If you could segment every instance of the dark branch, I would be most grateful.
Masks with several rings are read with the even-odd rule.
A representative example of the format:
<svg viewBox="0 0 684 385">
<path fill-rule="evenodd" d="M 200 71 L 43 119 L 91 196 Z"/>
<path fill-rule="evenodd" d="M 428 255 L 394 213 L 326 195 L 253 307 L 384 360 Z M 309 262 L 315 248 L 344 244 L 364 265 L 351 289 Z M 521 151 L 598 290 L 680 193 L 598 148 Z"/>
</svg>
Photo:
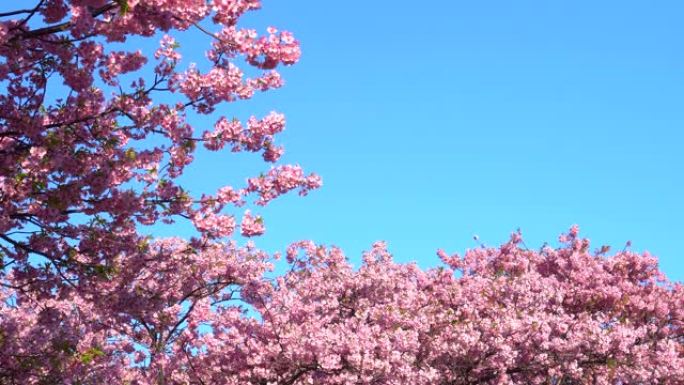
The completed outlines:
<svg viewBox="0 0 684 385">
<path fill-rule="evenodd" d="M 35 38 L 56 33 L 63 32 L 69 29 L 72 25 L 72 21 L 67 21 L 62 23 L 33 30 L 27 31 L 22 34 L 16 36 L 13 40 L 19 38 Z M 92 11 L 91 15 L 95 18 L 111 10 L 116 8 L 118 5 L 114 3 L 109 3 L 101 7 L 97 8 Z"/>
<path fill-rule="evenodd" d="M 21 14 L 30 13 L 34 10 L 32 9 L 21 9 L 23 10 L 19 10 L 8 12 L 0 13 L 0 17 L 7 17 Z"/>
</svg>

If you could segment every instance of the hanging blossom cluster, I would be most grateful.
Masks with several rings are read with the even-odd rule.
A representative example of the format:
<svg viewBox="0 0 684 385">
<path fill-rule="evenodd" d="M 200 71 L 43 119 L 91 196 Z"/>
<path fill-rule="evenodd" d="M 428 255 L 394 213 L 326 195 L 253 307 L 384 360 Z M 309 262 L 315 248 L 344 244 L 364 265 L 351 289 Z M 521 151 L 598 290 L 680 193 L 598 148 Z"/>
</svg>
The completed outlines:
<svg viewBox="0 0 684 385">
<path fill-rule="evenodd" d="M 237 26 L 238 19 L 246 12 L 260 8 L 260 1 L 238 0 L 186 1 L 164 0 L 37 0 L 35 7 L 0 13 L 0 81 L 6 89 L 0 96 L 0 244 L 3 268 L 13 269 L 12 285 L 49 296 L 64 285 L 77 289 L 88 278 L 110 265 L 114 258 L 140 254 L 139 245 L 146 240 L 137 229 L 142 226 L 188 219 L 199 232 L 189 243 L 198 250 L 239 233 L 253 237 L 266 231 L 261 217 L 237 210 L 254 196 L 260 206 L 294 189 L 303 195 L 322 184 L 317 174 L 307 174 L 297 165 L 276 165 L 241 185 L 225 186 L 214 195 L 195 196 L 177 181 L 192 161 L 198 144 L 211 151 L 259 152 L 267 163 L 276 163 L 284 151 L 275 138 L 285 127 L 285 116 L 274 112 L 262 118 L 251 117 L 245 123 L 224 114 L 223 104 L 250 98 L 257 92 L 283 86 L 276 67 L 296 63 L 300 56 L 299 44 L 290 33 L 269 27 L 263 35 Z M 206 64 L 182 66 L 181 48 L 172 35 L 191 29 L 207 42 Z M 146 37 L 157 39 L 161 36 L 159 48 L 149 53 L 137 49 L 138 44 L 119 44 Z M 204 115 L 209 127 L 195 127 L 188 121 L 189 116 Z M 249 77 L 242 71 L 249 66 L 256 75 Z"/>
<path fill-rule="evenodd" d="M 529 384 L 678 385 L 684 383 L 684 286 L 666 281 L 652 256 L 623 251 L 608 257 L 606 247 L 594 252 L 574 228 L 561 238 L 561 247 L 527 250 L 517 233 L 502 247 L 470 250 L 463 257 L 439 252 L 443 266 L 428 270 L 394 262 L 382 243 L 375 244 L 355 270 L 339 250 L 302 241 L 286 251 L 287 274 L 272 273 L 279 255 L 269 256 L 250 242 L 241 247 L 231 236 L 255 237 L 265 233 L 263 217 L 241 207 L 251 200 L 258 208 L 291 191 L 304 195 L 321 185 L 320 178 L 294 165 L 278 164 L 238 185 L 225 185 L 212 194 L 196 196 L 178 182 L 200 145 L 211 151 L 258 152 L 267 163 L 276 163 L 284 151 L 275 141 L 286 122 L 277 112 L 243 122 L 222 114 L 224 105 L 282 85 L 277 66 L 295 64 L 301 52 L 292 34 L 269 27 L 263 36 L 236 24 L 243 13 L 261 7 L 257 0 L 37 0 L 33 7 L 0 12 L 0 181 L 0 385 L 47 384 L 205 385 L 234 384 L 275 385 L 316 384 Z M 192 29 L 206 37 L 209 45 L 205 65 L 184 66 L 175 33 Z M 198 230 L 193 238 L 152 239 L 139 232 L 141 226 L 187 220 Z M 162 38 L 155 52 L 138 52 L 130 38 Z M 203 115 L 209 127 L 193 127 L 188 116 Z M 246 77 L 247 67 L 259 75 Z"/>
</svg>

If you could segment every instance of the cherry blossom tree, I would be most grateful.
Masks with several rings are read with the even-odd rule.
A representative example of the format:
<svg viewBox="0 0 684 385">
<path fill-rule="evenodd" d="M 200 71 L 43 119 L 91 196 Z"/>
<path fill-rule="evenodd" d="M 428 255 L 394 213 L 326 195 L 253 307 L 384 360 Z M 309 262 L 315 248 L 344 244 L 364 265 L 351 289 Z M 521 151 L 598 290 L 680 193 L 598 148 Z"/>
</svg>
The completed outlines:
<svg viewBox="0 0 684 385">
<path fill-rule="evenodd" d="M 28 8 L 16 1 L 17 9 L 0 9 L 0 80 L 5 90 L 0 96 L 0 278 L 4 287 L 0 342 L 4 353 L 0 376 L 13 383 L 54 382 L 52 378 L 80 378 L 76 372 L 69 374 L 64 357 L 80 356 L 89 362 L 103 353 L 99 350 L 119 327 L 136 328 L 146 326 L 120 313 L 98 313 L 107 284 L 122 283 L 128 266 L 145 266 L 171 248 L 176 253 L 189 253 L 206 262 L 237 248 L 228 241 L 236 231 L 249 238 L 265 232 L 262 217 L 240 208 L 251 199 L 259 207 L 294 189 L 303 195 L 322 184 L 318 175 L 306 174 L 298 165 L 276 164 L 283 152 L 274 137 L 285 128 L 284 116 L 276 112 L 242 122 L 226 113 L 225 105 L 283 85 L 277 66 L 294 64 L 300 57 L 299 45 L 291 33 L 268 27 L 264 35 L 237 25 L 240 16 L 261 6 L 257 0 L 178 1 L 174 0 L 38 0 Z M 241 184 L 227 185 L 210 194 L 195 195 L 177 181 L 193 160 L 198 145 L 210 151 L 259 152 L 265 162 L 275 164 Z M 140 228 L 161 223 L 171 224 L 179 220 L 192 222 L 198 235 L 184 241 L 153 241 Z M 175 36 L 193 31 L 203 36 L 207 49 L 205 61 L 195 64 L 184 63 Z M 261 269 L 243 271 L 255 263 L 241 261 L 236 272 L 229 285 L 248 280 Z M 91 339 L 87 353 L 79 353 L 73 342 Z M 162 263 L 149 272 L 149 279 L 161 279 Z M 159 47 L 145 52 L 140 41 L 155 41 Z M 195 127 L 190 121 L 198 115 L 207 126 Z M 252 258 L 253 251 L 238 251 L 241 258 Z M 173 282 L 186 276 L 178 270 Z"/>
<path fill-rule="evenodd" d="M 442 266 L 427 270 L 394 261 L 382 242 L 374 245 L 355 269 L 339 249 L 302 241 L 290 246 L 283 257 L 262 252 L 251 242 L 237 242 L 237 233 L 250 238 L 265 232 L 263 218 L 242 206 L 250 200 L 259 207 L 292 190 L 304 194 L 320 186 L 320 179 L 295 165 L 276 164 L 283 151 L 274 138 L 284 127 L 284 117 L 276 113 L 242 122 L 225 115 L 225 105 L 283 85 L 276 67 L 296 63 L 301 52 L 292 34 L 269 27 L 264 36 L 236 25 L 243 13 L 260 7 L 257 0 L 39 0 L 31 7 L 0 12 L 0 80 L 6 89 L 0 100 L 0 384 L 125 384 L 129 385 L 234 384 L 611 384 L 684 384 L 684 286 L 666 281 L 652 256 L 624 250 L 609 256 L 607 247 L 592 252 L 588 240 L 579 237 L 577 227 L 561 237 L 558 248 L 527 249 L 517 232 L 504 246 L 469 250 L 463 257 L 439 251 Z M 258 152 L 272 167 L 261 175 L 248 178 L 244 185 L 226 185 L 210 195 L 195 196 L 177 180 L 192 163 L 198 145 L 211 151 Z M 181 33 L 198 33 L 209 45 L 205 62 L 189 67 L 175 38 Z M 147 225 L 189 220 L 197 231 L 194 237 L 153 239 L 140 230 Z M 137 50 L 139 38 L 160 42 L 154 53 Z M 191 125 L 193 115 L 214 123 L 211 129 Z M 276 262 L 288 267 L 287 274 L 273 274 Z"/>
<path fill-rule="evenodd" d="M 0 98 L 0 241 L 3 266 L 13 266 L 15 283 L 48 293 L 60 284 L 68 283 L 77 286 L 85 277 L 110 275 L 115 256 L 138 254 L 148 240 L 137 230 L 140 226 L 191 220 L 199 234 L 189 242 L 194 249 L 231 236 L 239 225 L 227 206 L 240 206 L 253 194 L 260 206 L 293 189 L 305 194 L 322 183 L 316 175 L 306 175 L 299 166 L 277 165 L 239 186 L 225 186 L 212 195 L 194 196 L 176 180 L 192 162 L 197 144 L 211 151 L 259 152 L 267 163 L 275 163 L 283 152 L 274 137 L 286 127 L 283 115 L 274 112 L 262 118 L 252 117 L 244 123 L 224 115 L 223 104 L 250 98 L 257 92 L 279 87 L 284 83 L 275 67 L 295 63 L 300 55 L 299 44 L 290 33 L 269 28 L 265 37 L 236 25 L 241 15 L 260 6 L 259 1 L 235 0 L 214 1 L 60 0 L 41 0 L 32 8 L 0 13 L 0 80 L 7 88 Z M 198 31 L 207 39 L 206 72 L 198 65 L 182 66 L 179 46 L 171 35 L 191 29 Z M 265 231 L 261 218 L 245 211 L 240 230 L 244 236 L 257 236 Z M 161 40 L 155 52 L 143 52 L 127 41 L 144 38 Z M 214 128 L 193 127 L 189 122 L 191 115 L 199 115 Z M 249 78 L 237 64 L 244 63 L 257 71 Z M 47 267 L 35 265 L 38 259 Z"/>
<path fill-rule="evenodd" d="M 0 369 L 4 383 L 67 383 L 94 384 L 115 380 L 128 384 L 615 384 L 681 384 L 684 379 L 684 286 L 667 282 L 651 255 L 622 251 L 608 257 L 605 248 L 591 253 L 588 240 L 580 239 L 573 228 L 559 248 L 526 249 L 517 233 L 502 247 L 470 250 L 462 257 L 440 253 L 444 266 L 428 270 L 394 262 L 382 243 L 375 244 L 358 269 L 353 269 L 340 250 L 302 241 L 286 250 L 289 273 L 268 279 L 272 259 L 252 247 L 238 248 L 228 244 L 195 252 L 181 239 L 155 241 L 146 254 L 116 261 L 120 271 L 110 280 L 99 280 L 80 290 L 47 300 L 13 302 L 18 295 L 9 288 L 4 291 Z"/>
</svg>

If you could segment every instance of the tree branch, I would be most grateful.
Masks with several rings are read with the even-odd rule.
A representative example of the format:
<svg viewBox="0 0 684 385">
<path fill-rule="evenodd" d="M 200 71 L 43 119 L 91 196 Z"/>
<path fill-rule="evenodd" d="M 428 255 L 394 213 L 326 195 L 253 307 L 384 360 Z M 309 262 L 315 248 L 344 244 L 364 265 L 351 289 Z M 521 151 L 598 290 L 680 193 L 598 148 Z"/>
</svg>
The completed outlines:
<svg viewBox="0 0 684 385">
<path fill-rule="evenodd" d="M 23 10 L 19 10 L 8 12 L 0 13 L 0 17 L 7 17 L 21 14 L 30 13 L 34 10 L 32 9 L 21 9 Z"/>
<path fill-rule="evenodd" d="M 62 23 L 33 30 L 26 31 L 22 34 L 18 35 L 11 40 L 15 40 L 19 38 L 34 38 L 60 32 L 63 32 L 69 29 L 73 25 L 72 21 L 67 21 Z M 92 17 L 95 18 L 119 6 L 115 3 L 109 3 L 101 7 L 94 9 L 91 13 Z"/>
</svg>

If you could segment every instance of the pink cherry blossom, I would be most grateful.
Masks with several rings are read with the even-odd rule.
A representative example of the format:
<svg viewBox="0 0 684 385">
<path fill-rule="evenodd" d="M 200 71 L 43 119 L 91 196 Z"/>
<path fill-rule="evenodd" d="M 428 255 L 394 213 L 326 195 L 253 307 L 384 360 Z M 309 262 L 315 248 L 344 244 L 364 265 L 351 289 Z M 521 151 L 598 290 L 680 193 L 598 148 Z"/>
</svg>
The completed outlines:
<svg viewBox="0 0 684 385">
<path fill-rule="evenodd" d="M 561 236 L 559 247 L 526 248 L 518 231 L 503 246 L 472 249 L 461 255 L 438 251 L 441 266 L 429 269 L 395 262 L 383 241 L 373 244 L 355 269 L 340 249 L 302 240 L 287 247 L 284 261 L 257 248 L 251 239 L 266 232 L 262 218 L 243 208 L 248 202 L 263 206 L 291 190 L 303 195 L 321 186 L 321 178 L 295 165 L 277 164 L 284 150 L 276 140 L 285 127 L 284 115 L 274 113 L 241 121 L 228 114 L 227 104 L 284 85 L 278 67 L 298 62 L 300 45 L 291 33 L 268 26 L 263 36 L 240 20 L 246 12 L 261 8 L 259 0 L 44 0 L 0 15 L 0 133 L 0 384 L 126 384 L 130 385 L 245 384 L 263 385 L 328 384 L 529 384 L 684 385 L 684 285 L 667 281 L 652 255 L 624 250 L 611 255 L 607 246 L 593 251 L 576 226 Z M 259 153 L 266 165 L 263 173 L 197 196 L 180 178 L 194 161 L 199 144 L 211 151 Z M 193 66 L 183 60 L 183 32 L 195 33 L 207 49 L 205 61 Z M 195 233 L 190 239 L 149 237 L 149 225 L 190 223 Z M 147 53 L 139 40 L 161 38 L 157 49 Z"/>
<path fill-rule="evenodd" d="M 262 218 L 259 216 L 253 217 L 250 211 L 246 210 L 244 213 L 241 224 L 241 233 L 243 236 L 250 237 L 264 234 L 265 229 Z"/>
</svg>

